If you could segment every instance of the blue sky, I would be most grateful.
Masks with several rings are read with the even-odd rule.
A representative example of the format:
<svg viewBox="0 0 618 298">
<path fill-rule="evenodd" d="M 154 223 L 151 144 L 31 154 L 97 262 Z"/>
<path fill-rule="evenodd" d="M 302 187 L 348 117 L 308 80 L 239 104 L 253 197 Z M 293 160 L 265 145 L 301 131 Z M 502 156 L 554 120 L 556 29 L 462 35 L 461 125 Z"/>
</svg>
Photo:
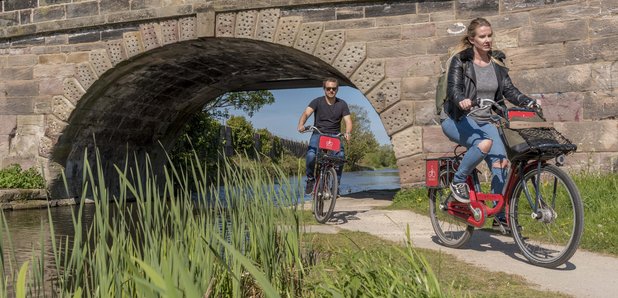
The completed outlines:
<svg viewBox="0 0 618 298">
<path fill-rule="evenodd" d="M 255 129 L 265 128 L 274 134 L 283 138 L 300 141 L 307 141 L 309 136 L 305 134 L 300 134 L 296 129 L 301 114 L 312 99 L 324 95 L 322 88 L 305 88 L 301 89 L 297 89 L 275 90 L 271 91 L 275 98 L 275 102 L 271 105 L 265 106 L 257 112 L 250 119 L 246 114 L 241 111 L 230 111 L 234 115 L 241 115 L 251 121 Z M 378 115 L 365 97 L 359 90 L 350 87 L 342 86 L 336 96 L 344 100 L 350 105 L 359 105 L 367 110 L 371 128 L 377 140 L 380 144 L 390 144 L 390 140 Z M 307 120 L 307 125 L 313 124 L 313 116 Z"/>
</svg>

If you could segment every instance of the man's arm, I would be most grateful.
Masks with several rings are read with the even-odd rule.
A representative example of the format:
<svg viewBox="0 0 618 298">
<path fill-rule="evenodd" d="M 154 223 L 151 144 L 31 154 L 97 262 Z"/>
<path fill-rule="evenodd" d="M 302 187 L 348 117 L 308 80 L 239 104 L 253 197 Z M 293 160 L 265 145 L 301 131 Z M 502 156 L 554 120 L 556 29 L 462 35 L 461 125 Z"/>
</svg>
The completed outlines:
<svg viewBox="0 0 618 298">
<path fill-rule="evenodd" d="M 351 115 L 347 115 L 343 117 L 343 119 L 345 123 L 345 131 L 346 131 L 345 135 L 344 135 L 347 141 L 349 141 L 353 126 L 352 122 Z"/>
<path fill-rule="evenodd" d="M 304 127 L 305 123 L 310 116 L 311 116 L 314 111 L 314 109 L 310 107 L 307 107 L 303 113 L 301 115 L 298 123 L 298 127 L 297 128 L 299 132 L 303 132 L 305 129 Z"/>
</svg>

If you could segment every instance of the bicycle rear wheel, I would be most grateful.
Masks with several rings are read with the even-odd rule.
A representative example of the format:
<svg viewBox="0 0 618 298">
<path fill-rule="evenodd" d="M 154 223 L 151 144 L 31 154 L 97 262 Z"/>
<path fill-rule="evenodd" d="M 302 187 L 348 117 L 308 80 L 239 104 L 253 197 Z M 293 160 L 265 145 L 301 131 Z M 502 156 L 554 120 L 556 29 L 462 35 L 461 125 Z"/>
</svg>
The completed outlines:
<svg viewBox="0 0 618 298">
<path fill-rule="evenodd" d="M 324 223 L 328 221 L 332 215 L 335 206 L 338 189 L 338 185 L 337 174 L 334 168 L 331 167 L 324 171 L 323 175 L 318 183 L 319 183 L 313 196 L 314 200 L 314 216 L 319 223 Z"/>
<path fill-rule="evenodd" d="M 574 182 L 564 171 L 553 165 L 548 164 L 541 167 L 539 176 L 536 167 L 527 171 L 523 177 L 529 193 L 528 197 L 521 181 L 516 187 L 511 198 L 509 214 L 511 227 L 514 239 L 523 254 L 532 264 L 543 267 L 554 268 L 567 262 L 573 255 L 577 249 L 583 232 L 583 209 L 581 199 L 577 188 Z M 536 212 L 534 212 L 535 198 L 540 194 L 540 202 Z"/>
<path fill-rule="evenodd" d="M 446 205 L 451 194 L 451 193 L 448 183 L 452 180 L 453 172 L 441 171 L 439 179 L 440 179 L 440 187 L 429 189 L 430 217 L 433 228 L 441 243 L 447 247 L 458 248 L 467 243 L 471 236 L 474 230 L 474 227 L 469 225 L 461 220 L 452 215 L 448 214 Z"/>
</svg>

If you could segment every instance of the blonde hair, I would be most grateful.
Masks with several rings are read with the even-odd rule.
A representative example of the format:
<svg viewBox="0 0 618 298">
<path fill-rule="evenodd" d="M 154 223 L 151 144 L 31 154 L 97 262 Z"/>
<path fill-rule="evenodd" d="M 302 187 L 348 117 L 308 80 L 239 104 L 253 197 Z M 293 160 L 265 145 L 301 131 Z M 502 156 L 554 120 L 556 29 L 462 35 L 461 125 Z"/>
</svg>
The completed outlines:
<svg viewBox="0 0 618 298">
<path fill-rule="evenodd" d="M 470 42 L 470 38 L 474 38 L 476 34 L 476 29 L 483 26 L 486 26 L 491 28 L 491 24 L 488 20 L 484 18 L 479 17 L 474 19 L 470 22 L 467 28 L 466 35 L 461 38 L 459 43 L 449 52 L 449 56 L 456 54 L 473 46 Z M 498 64 L 504 66 L 504 64 L 490 55 L 491 60 Z"/>
</svg>

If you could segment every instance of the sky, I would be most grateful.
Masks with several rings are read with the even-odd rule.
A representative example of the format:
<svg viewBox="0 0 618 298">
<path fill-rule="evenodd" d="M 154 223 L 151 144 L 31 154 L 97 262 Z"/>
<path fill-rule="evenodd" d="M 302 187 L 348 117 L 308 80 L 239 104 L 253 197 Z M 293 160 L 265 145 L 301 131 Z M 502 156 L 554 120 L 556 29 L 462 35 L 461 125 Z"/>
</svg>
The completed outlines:
<svg viewBox="0 0 618 298">
<path fill-rule="evenodd" d="M 275 103 L 263 107 L 251 117 L 240 111 L 230 111 L 232 115 L 239 115 L 243 116 L 250 121 L 255 129 L 265 128 L 275 135 L 287 139 L 298 141 L 308 141 L 310 135 L 298 133 L 297 128 L 299 117 L 312 99 L 324 95 L 323 89 L 319 87 L 317 88 L 287 89 L 285 90 L 272 90 L 275 99 Z M 357 105 L 362 107 L 367 111 L 370 122 L 370 127 L 380 145 L 390 144 L 390 140 L 378 115 L 364 95 L 358 90 L 354 88 L 345 86 L 341 86 L 336 97 L 343 99 L 350 105 Z M 305 125 L 312 125 L 314 120 L 312 115 L 307 121 Z"/>
</svg>

